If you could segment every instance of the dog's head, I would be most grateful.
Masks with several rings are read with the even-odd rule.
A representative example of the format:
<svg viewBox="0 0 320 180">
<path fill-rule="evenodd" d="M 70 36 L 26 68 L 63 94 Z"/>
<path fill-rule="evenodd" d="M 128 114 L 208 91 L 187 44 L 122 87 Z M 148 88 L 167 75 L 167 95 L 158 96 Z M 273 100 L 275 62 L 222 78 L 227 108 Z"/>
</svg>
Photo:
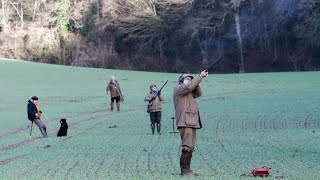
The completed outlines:
<svg viewBox="0 0 320 180">
<path fill-rule="evenodd" d="M 61 118 L 60 123 L 66 123 L 66 119 L 62 119 Z"/>
</svg>

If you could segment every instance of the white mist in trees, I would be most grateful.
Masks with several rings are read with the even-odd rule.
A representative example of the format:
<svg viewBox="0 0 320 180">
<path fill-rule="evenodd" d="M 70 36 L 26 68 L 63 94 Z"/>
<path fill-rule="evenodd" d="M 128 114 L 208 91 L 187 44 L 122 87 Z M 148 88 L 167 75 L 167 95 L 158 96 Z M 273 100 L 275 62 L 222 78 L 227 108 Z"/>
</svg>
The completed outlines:
<svg viewBox="0 0 320 180">
<path fill-rule="evenodd" d="M 237 42 L 239 53 L 240 58 L 239 65 L 239 72 L 241 73 L 245 72 L 244 62 L 243 51 L 242 47 L 243 47 L 242 41 L 241 30 L 240 13 L 239 13 L 241 6 L 241 4 L 245 2 L 247 0 L 231 0 L 230 3 L 230 7 L 233 9 L 234 13 L 235 25 L 237 37 Z"/>
<path fill-rule="evenodd" d="M 245 72 L 244 65 L 244 61 L 242 49 L 242 42 L 241 31 L 239 15 L 239 8 L 236 8 L 235 11 L 235 18 L 236 28 L 238 43 L 237 42 L 238 46 L 240 59 L 240 65 L 239 72 L 241 73 Z"/>
</svg>

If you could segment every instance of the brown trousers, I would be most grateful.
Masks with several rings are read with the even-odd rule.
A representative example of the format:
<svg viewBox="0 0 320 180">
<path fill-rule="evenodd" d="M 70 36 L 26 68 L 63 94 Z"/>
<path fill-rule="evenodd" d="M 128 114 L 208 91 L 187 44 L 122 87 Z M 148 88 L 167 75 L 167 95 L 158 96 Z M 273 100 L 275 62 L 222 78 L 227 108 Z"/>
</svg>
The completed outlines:
<svg viewBox="0 0 320 180">
<path fill-rule="evenodd" d="M 181 142 L 182 150 L 193 151 L 194 151 L 196 143 L 196 130 L 195 128 L 181 127 L 179 129 L 181 140 Z"/>
</svg>

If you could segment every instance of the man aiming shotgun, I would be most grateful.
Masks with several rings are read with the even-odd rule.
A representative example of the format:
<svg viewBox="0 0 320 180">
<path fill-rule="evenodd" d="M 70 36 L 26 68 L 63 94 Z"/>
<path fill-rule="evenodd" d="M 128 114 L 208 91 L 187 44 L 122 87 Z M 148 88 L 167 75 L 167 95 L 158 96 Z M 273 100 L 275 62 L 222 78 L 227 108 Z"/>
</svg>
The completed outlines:
<svg viewBox="0 0 320 180">
<path fill-rule="evenodd" d="M 150 92 L 148 92 L 144 99 L 144 101 L 148 102 L 147 111 L 150 115 L 151 126 L 152 134 L 154 134 L 155 128 L 156 126 L 157 128 L 157 133 L 160 134 L 161 132 L 161 107 L 163 99 L 162 95 L 161 97 L 161 92 L 164 86 L 167 84 L 168 80 L 164 83 L 164 85 L 159 89 L 161 90 L 157 90 L 156 84 L 154 84 L 154 83 L 150 85 Z"/>
<path fill-rule="evenodd" d="M 199 109 L 197 103 L 195 99 L 202 95 L 202 91 L 200 87 L 200 83 L 202 82 L 202 79 L 208 76 L 208 70 L 214 67 L 215 65 L 224 58 L 220 58 L 206 69 L 202 71 L 199 75 L 195 76 L 195 77 L 190 74 L 181 74 L 179 78 L 179 83 L 174 87 L 173 94 L 173 100 L 175 111 L 176 125 L 180 133 L 182 150 L 181 151 L 180 161 L 181 175 L 189 175 L 198 176 L 198 174 L 193 172 L 190 168 L 191 160 L 193 152 L 195 148 L 196 142 L 196 130 L 202 128 L 200 117 Z"/>
</svg>

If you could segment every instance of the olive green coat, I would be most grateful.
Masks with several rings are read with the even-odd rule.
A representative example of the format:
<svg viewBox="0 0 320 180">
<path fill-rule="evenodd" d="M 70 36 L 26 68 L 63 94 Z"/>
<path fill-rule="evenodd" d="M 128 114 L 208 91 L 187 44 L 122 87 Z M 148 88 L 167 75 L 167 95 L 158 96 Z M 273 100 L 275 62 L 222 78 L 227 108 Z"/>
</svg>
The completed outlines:
<svg viewBox="0 0 320 180">
<path fill-rule="evenodd" d="M 197 76 L 187 85 L 180 83 L 174 87 L 173 94 L 173 99 L 175 111 L 176 122 L 177 128 L 182 127 L 187 127 L 199 129 L 203 127 L 202 126 L 200 118 L 198 106 L 196 100 L 194 99 L 200 96 L 201 96 L 202 92 L 200 87 L 199 84 L 202 80 L 203 79 L 198 76 Z"/>
</svg>

